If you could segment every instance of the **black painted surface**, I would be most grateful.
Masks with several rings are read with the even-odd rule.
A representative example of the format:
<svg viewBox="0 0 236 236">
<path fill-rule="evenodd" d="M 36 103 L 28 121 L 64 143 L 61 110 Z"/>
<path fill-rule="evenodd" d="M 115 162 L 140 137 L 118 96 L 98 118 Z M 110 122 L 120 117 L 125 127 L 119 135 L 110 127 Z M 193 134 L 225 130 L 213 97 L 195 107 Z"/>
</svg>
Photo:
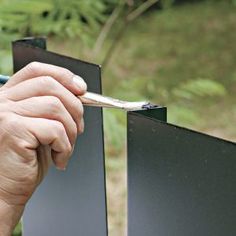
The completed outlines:
<svg viewBox="0 0 236 236">
<path fill-rule="evenodd" d="M 74 235 L 89 236 L 107 236 L 106 206 L 105 181 L 103 138 L 102 111 L 98 108 L 85 108 L 85 130 L 84 134 L 78 137 L 74 152 L 70 162 L 65 172 L 58 171 L 53 166 L 50 170 L 48 175 L 32 198 L 27 206 L 24 216 L 24 236 L 56 236 Z M 13 42 L 14 71 L 17 71 L 32 61 L 38 61 L 52 64 L 64 67 L 83 77 L 87 83 L 89 91 L 101 93 L 100 74 L 100 68 L 99 66 L 49 52 L 32 46 L 43 46 L 45 42 L 30 42 L 29 40 L 22 42 Z"/>
<path fill-rule="evenodd" d="M 236 236 L 236 144 L 172 125 L 159 121 L 156 115 L 153 119 L 149 110 L 149 115 L 132 112 L 128 113 L 128 236 L 135 236 Z"/>
</svg>

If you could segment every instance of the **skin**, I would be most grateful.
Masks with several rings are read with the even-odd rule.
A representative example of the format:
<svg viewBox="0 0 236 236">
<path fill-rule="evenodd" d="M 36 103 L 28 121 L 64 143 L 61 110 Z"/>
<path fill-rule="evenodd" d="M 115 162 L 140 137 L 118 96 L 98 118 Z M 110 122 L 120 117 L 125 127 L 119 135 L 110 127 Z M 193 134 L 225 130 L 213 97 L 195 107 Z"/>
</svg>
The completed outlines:
<svg viewBox="0 0 236 236">
<path fill-rule="evenodd" d="M 52 163 L 60 170 L 65 170 L 67 164 L 71 155 L 78 134 L 82 133 L 84 129 L 83 114 L 83 107 L 81 101 L 74 95 L 83 95 L 86 91 L 87 87 L 84 81 L 67 69 L 47 64 L 37 62 L 33 62 L 28 65 L 11 77 L 7 84 L 0 88 L 0 236 L 6 236 L 11 235 L 16 225 L 22 216 L 26 203 L 45 176 L 50 165 Z"/>
</svg>

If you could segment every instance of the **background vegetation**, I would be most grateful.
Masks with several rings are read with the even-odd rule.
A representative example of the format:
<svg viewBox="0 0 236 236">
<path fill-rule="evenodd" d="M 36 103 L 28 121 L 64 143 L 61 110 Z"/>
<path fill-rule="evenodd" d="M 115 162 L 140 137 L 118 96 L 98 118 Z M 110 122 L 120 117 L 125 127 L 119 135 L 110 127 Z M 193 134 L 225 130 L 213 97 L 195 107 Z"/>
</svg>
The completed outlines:
<svg viewBox="0 0 236 236">
<path fill-rule="evenodd" d="M 160 1 L 154 0 L 83 0 L 0 0 L 0 74 L 12 74 L 11 47 L 10 42 L 21 37 L 29 36 L 46 35 L 49 41 L 49 49 L 57 52 L 97 63 L 103 65 L 103 88 L 104 94 L 127 100 L 148 100 L 168 107 L 168 121 L 176 124 L 206 132 L 221 137 L 236 141 L 236 106 L 235 102 L 236 94 L 236 13 L 236 0 L 230 0 L 164 0 Z M 113 110 L 105 110 L 106 158 L 108 185 L 109 227 L 110 235 L 124 235 L 125 216 L 126 178 L 125 146 L 126 118 L 124 112 Z M 20 228 L 16 235 L 20 234 Z"/>
</svg>

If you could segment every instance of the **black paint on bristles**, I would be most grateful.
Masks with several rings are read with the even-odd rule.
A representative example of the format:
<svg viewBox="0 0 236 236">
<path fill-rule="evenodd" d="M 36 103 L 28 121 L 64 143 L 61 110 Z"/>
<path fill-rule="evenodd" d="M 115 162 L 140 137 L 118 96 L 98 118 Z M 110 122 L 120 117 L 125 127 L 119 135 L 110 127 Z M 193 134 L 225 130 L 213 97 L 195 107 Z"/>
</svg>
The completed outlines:
<svg viewBox="0 0 236 236">
<path fill-rule="evenodd" d="M 149 103 L 146 103 L 148 104 L 144 104 L 142 107 L 142 109 L 148 110 L 149 109 L 153 109 L 158 107 L 158 105 L 153 104 Z"/>
</svg>

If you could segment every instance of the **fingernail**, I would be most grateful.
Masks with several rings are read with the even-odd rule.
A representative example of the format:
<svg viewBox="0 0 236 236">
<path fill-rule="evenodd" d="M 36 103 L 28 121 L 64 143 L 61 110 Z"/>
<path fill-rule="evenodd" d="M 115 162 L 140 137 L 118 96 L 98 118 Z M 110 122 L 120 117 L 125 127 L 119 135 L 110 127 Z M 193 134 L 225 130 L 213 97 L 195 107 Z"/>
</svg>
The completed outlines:
<svg viewBox="0 0 236 236">
<path fill-rule="evenodd" d="M 78 88 L 79 88 L 81 92 L 85 92 L 87 89 L 87 84 L 85 82 L 80 76 L 76 75 L 73 77 L 73 81 Z"/>
<path fill-rule="evenodd" d="M 61 171 L 65 171 L 66 169 L 66 165 L 59 165 L 57 164 L 56 168 Z"/>
<path fill-rule="evenodd" d="M 71 156 L 73 154 L 75 146 L 75 144 L 73 144 L 72 147 Z"/>
<path fill-rule="evenodd" d="M 81 135 L 84 131 L 84 120 L 82 117 L 79 128 L 79 132 Z"/>
</svg>

